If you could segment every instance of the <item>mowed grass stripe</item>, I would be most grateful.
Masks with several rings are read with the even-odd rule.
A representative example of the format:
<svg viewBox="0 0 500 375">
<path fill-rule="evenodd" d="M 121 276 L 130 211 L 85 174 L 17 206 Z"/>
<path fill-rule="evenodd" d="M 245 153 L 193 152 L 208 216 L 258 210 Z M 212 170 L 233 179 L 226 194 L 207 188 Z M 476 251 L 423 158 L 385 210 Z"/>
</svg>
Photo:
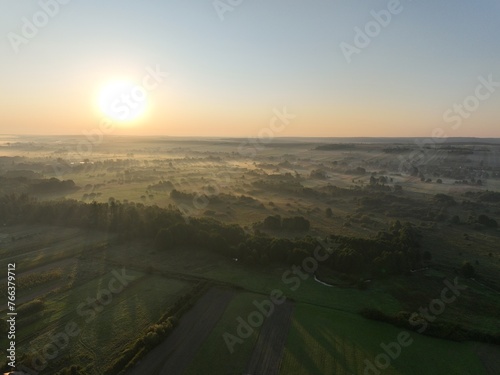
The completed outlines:
<svg viewBox="0 0 500 375">
<path fill-rule="evenodd" d="M 95 279 L 47 301 L 47 307 L 43 318 L 23 327 L 20 331 L 23 344 L 28 344 L 28 339 L 32 339 L 32 347 L 38 348 L 50 342 L 50 335 L 64 331 L 66 324 L 72 321 L 76 322 L 81 331 L 80 336 L 94 343 L 99 342 L 101 347 L 107 347 L 111 350 L 121 348 L 134 338 L 147 326 L 155 322 L 164 312 L 169 305 L 191 288 L 191 284 L 180 280 L 168 279 L 158 276 L 146 276 L 138 272 L 130 272 L 138 278 L 119 293 L 114 295 L 110 303 L 99 312 L 95 311 L 87 305 L 81 311 L 85 312 L 83 316 L 78 313 L 78 306 L 86 301 L 88 297 L 96 298 L 99 285 L 104 288 L 113 277 L 111 273 Z M 97 332 L 110 332 L 109 337 L 98 337 Z M 110 352 L 102 351 L 103 355 Z"/>
<path fill-rule="evenodd" d="M 87 298 L 97 298 L 100 289 L 105 289 L 114 276 L 110 271 L 104 275 L 70 289 L 62 293 L 49 297 L 46 301 L 46 307 L 44 311 L 43 318 L 25 326 L 21 331 L 19 342 L 22 343 L 28 338 L 35 336 L 39 339 L 44 337 L 44 335 L 58 329 L 63 330 L 65 325 L 72 320 L 80 324 L 86 320 L 85 312 L 88 310 L 86 307 L 82 309 L 83 315 L 78 314 L 78 307 L 82 304 L 87 304 Z M 121 298 L 126 298 L 127 293 L 131 293 L 134 286 L 139 283 L 145 274 L 135 271 L 126 271 L 130 274 L 137 278 L 119 293 L 114 295 L 109 305 L 104 308 L 109 308 Z M 26 336 L 22 335 L 25 331 L 29 334 Z"/>
<path fill-rule="evenodd" d="M 244 371 L 254 349 L 259 333 L 260 327 L 256 328 L 249 337 L 236 344 L 232 353 L 230 351 L 224 340 L 223 336 L 226 332 L 237 337 L 236 331 L 239 324 L 237 320 L 240 316 L 245 321 L 250 313 L 256 310 L 253 301 L 261 301 L 264 297 L 258 294 L 243 292 L 234 296 L 227 306 L 221 318 L 210 334 L 201 346 L 191 364 L 182 375 L 217 374 L 242 374 Z"/>
<path fill-rule="evenodd" d="M 119 353 L 128 345 L 139 337 L 147 327 L 155 323 L 169 307 L 180 297 L 188 292 L 191 288 L 192 284 L 180 280 L 164 278 L 160 276 L 151 276 L 145 278 L 128 290 L 124 294 L 111 309 L 105 308 L 96 318 L 82 327 L 81 339 L 91 346 L 95 347 L 95 343 L 103 343 L 104 350 L 96 351 L 97 363 L 101 365 L 100 368 L 96 366 L 98 372 L 112 363 L 116 358 L 110 357 L 108 353 Z"/>
<path fill-rule="evenodd" d="M 111 238 L 108 234 L 100 232 L 93 233 L 93 237 L 89 237 L 84 231 L 65 228 L 56 228 L 61 232 L 54 235 L 50 232 L 49 239 L 38 236 L 32 238 L 20 240 L 6 244 L 2 251 L 3 259 L 6 261 L 19 263 L 22 268 L 18 269 L 18 272 L 23 272 L 58 260 L 62 260 L 79 254 L 85 251 L 89 251 L 94 247 L 105 244 Z"/>
<path fill-rule="evenodd" d="M 287 341 L 280 374 L 285 375 L 300 375 L 305 374 L 316 375 L 331 374 L 342 375 L 363 374 L 365 369 L 365 359 L 374 362 L 376 356 L 382 352 L 381 343 L 387 344 L 396 340 L 398 335 L 402 330 L 387 324 L 367 320 L 356 314 L 345 313 L 310 305 L 296 304 L 291 330 Z M 463 374 L 486 375 L 485 370 L 475 352 L 476 343 L 468 342 L 460 343 L 432 338 L 412 333 L 411 336 L 414 341 L 410 346 L 403 348 L 399 357 L 392 361 L 389 367 L 380 372 L 385 375 L 420 375 Z"/>
</svg>

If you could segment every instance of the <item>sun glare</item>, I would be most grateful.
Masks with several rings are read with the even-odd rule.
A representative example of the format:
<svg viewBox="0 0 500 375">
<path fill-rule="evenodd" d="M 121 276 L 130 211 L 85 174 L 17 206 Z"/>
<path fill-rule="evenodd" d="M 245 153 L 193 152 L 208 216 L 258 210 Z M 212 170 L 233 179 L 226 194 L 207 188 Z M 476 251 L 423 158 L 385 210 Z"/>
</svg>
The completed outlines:
<svg viewBox="0 0 500 375">
<path fill-rule="evenodd" d="M 127 80 L 122 80 L 118 81 L 114 81 L 107 84 L 101 89 L 98 100 L 100 110 L 107 116 L 116 121 L 125 123 L 133 121 L 137 119 L 144 114 L 147 106 L 147 92 L 143 87 Z"/>
</svg>

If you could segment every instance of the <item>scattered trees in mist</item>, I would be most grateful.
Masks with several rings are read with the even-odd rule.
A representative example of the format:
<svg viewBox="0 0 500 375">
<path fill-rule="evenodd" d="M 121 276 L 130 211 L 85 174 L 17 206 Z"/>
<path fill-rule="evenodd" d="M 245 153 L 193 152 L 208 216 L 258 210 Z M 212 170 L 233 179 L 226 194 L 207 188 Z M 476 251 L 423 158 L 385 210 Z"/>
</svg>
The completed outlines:
<svg viewBox="0 0 500 375">
<path fill-rule="evenodd" d="M 5 224 L 28 223 L 38 223 L 71 226 L 114 232 L 123 239 L 145 238 L 154 240 L 155 246 L 162 251 L 178 251 L 178 246 L 196 246 L 229 258 L 236 258 L 245 263 L 254 265 L 272 263 L 299 264 L 306 258 L 312 255 L 318 244 L 317 240 L 309 236 L 293 239 L 281 239 L 247 233 L 238 225 L 228 225 L 209 218 L 190 218 L 188 223 L 179 211 L 140 204 L 108 202 L 88 204 L 72 200 L 40 202 L 26 195 L 11 195 L 0 199 L 0 214 Z M 368 239 L 346 236 L 330 235 L 329 240 L 336 244 L 335 249 L 324 264 L 333 270 L 348 274 L 380 275 L 380 276 L 405 273 L 422 265 L 422 259 L 419 247 L 419 234 L 412 224 L 395 222 L 388 231 L 381 231 L 376 237 Z M 284 218 L 277 216 L 271 216 L 263 220 L 268 227 L 297 231 L 309 229 L 309 222 L 302 217 Z"/>
</svg>

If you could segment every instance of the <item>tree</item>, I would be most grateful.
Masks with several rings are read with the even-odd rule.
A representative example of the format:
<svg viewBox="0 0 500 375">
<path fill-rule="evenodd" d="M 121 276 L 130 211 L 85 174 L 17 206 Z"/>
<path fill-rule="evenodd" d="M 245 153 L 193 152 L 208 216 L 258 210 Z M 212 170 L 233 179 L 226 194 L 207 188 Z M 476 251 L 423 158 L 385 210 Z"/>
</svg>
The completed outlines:
<svg viewBox="0 0 500 375">
<path fill-rule="evenodd" d="M 326 179 L 327 177 L 326 172 L 323 171 L 318 169 L 319 170 L 315 170 L 311 171 L 310 176 L 310 178 L 319 179 Z"/>
<path fill-rule="evenodd" d="M 400 221 L 398 220 L 394 221 L 396 222 L 391 223 L 391 228 L 390 226 L 391 231 L 395 232 L 399 232 L 403 227 Z"/>
<path fill-rule="evenodd" d="M 327 209 L 326 207 L 325 214 L 327 218 L 331 218 L 333 214 L 332 210 L 329 206 Z"/>
<path fill-rule="evenodd" d="M 204 244 L 211 250 L 227 256 L 231 255 L 230 248 L 225 238 L 219 234 L 217 233 L 211 233 L 208 238 L 208 244 Z"/>
<path fill-rule="evenodd" d="M 478 218 L 477 222 L 491 228 L 497 228 L 498 226 L 498 225 L 497 221 L 487 216 L 488 215 L 481 214 Z"/>
<path fill-rule="evenodd" d="M 301 216 L 295 216 L 297 217 L 289 218 L 283 218 L 282 223 L 282 228 L 283 230 L 292 231 L 308 231 L 310 228 L 310 221 Z"/>
<path fill-rule="evenodd" d="M 439 193 L 434 196 L 434 200 L 438 203 L 445 206 L 452 206 L 457 205 L 457 203 L 453 197 L 445 194 Z"/>
<path fill-rule="evenodd" d="M 173 237 L 171 230 L 167 228 L 164 228 L 159 230 L 155 239 L 155 246 L 159 249 L 167 249 L 171 248 L 174 244 Z"/>
<path fill-rule="evenodd" d="M 84 369 L 80 366 L 72 365 L 70 369 L 70 375 L 82 375 L 84 373 Z"/>
<path fill-rule="evenodd" d="M 281 228 L 281 217 L 280 215 L 277 215 L 273 216 L 269 216 L 264 219 L 263 226 L 264 229 L 273 230 L 280 230 Z"/>
<path fill-rule="evenodd" d="M 274 238 L 270 244 L 269 255 L 270 260 L 274 262 L 281 262 L 287 260 L 287 254 L 291 251 L 293 244 L 289 239 L 278 238 Z"/>
<path fill-rule="evenodd" d="M 473 277 L 475 274 L 475 270 L 471 263 L 467 261 L 464 261 L 460 269 L 460 272 L 464 277 L 469 278 Z"/>
<path fill-rule="evenodd" d="M 303 249 L 298 248 L 294 248 L 291 252 L 289 258 L 289 263 L 291 264 L 298 265 L 302 264 L 303 260 L 309 256 L 309 254 Z"/>
</svg>

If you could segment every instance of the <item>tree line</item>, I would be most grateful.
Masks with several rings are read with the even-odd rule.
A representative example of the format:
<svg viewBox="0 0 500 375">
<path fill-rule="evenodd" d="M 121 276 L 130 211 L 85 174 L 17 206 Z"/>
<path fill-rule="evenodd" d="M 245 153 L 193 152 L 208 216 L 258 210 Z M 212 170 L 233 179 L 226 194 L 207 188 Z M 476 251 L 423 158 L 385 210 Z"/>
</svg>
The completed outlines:
<svg viewBox="0 0 500 375">
<path fill-rule="evenodd" d="M 122 203 L 113 201 L 106 203 L 85 203 L 74 200 L 40 201 L 23 194 L 5 196 L 0 199 L 0 217 L 3 225 L 35 223 L 69 226 L 107 231 L 115 233 L 122 239 L 144 238 L 154 240 L 154 244 L 160 251 L 176 251 L 177 246 L 196 246 L 232 259 L 236 258 L 244 263 L 255 265 L 274 263 L 285 264 L 301 264 L 304 259 L 313 255 L 318 243 L 317 239 L 307 236 L 293 239 L 275 238 L 257 231 L 253 233 L 245 232 L 241 226 L 234 224 L 225 224 L 210 218 L 190 218 L 188 223 L 178 209 L 168 209 L 136 203 Z M 402 274 L 421 266 L 423 261 L 419 245 L 420 234 L 412 224 L 396 221 L 388 230 L 379 232 L 377 236 L 368 239 L 331 234 L 327 240 L 336 244 L 335 249 L 324 265 L 336 271 L 349 274 L 372 276 Z M 308 224 L 297 218 L 291 218 L 290 227 L 296 229 L 299 225 L 305 228 Z M 283 219 L 274 216 L 275 224 L 283 228 Z"/>
</svg>

